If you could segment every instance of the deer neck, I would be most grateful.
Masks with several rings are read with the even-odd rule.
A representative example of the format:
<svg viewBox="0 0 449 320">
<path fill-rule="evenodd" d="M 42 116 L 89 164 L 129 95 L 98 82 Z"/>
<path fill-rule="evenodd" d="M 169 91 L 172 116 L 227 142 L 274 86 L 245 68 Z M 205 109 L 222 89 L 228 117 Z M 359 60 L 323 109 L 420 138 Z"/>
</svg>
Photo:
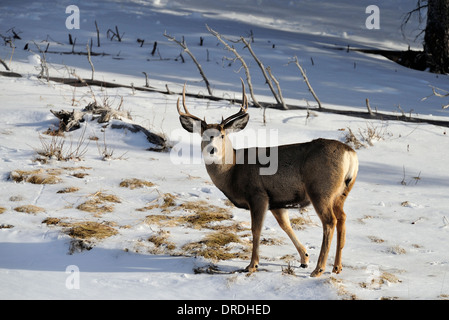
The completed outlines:
<svg viewBox="0 0 449 320">
<path fill-rule="evenodd" d="M 235 166 L 236 160 L 235 151 L 236 150 L 232 149 L 227 151 L 225 160 L 224 156 L 221 162 L 217 161 L 212 163 L 206 164 L 206 169 L 212 181 L 220 190 L 226 194 L 228 194 L 231 187 L 229 182 L 231 179 Z"/>
</svg>

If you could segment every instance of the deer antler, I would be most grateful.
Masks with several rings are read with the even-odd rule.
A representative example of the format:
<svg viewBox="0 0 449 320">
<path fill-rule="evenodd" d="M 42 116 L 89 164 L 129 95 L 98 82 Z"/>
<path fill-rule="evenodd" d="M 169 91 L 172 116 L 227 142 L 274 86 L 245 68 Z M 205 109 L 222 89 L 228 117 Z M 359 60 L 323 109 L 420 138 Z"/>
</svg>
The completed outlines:
<svg viewBox="0 0 449 320">
<path fill-rule="evenodd" d="M 247 97 L 245 91 L 245 87 L 243 79 L 241 79 L 242 87 L 242 102 L 240 110 L 236 113 L 223 120 L 222 118 L 221 126 L 222 125 L 224 125 L 229 122 L 233 120 L 241 117 L 247 113 L 248 106 L 248 102 Z"/>
<path fill-rule="evenodd" d="M 184 84 L 182 96 L 183 100 L 182 101 L 185 112 L 183 112 L 180 110 L 180 106 L 179 104 L 180 100 L 178 97 L 177 104 L 177 109 L 179 114 L 183 116 L 186 116 L 192 118 L 196 120 L 200 120 L 201 122 L 201 119 L 191 114 L 188 110 L 185 103 L 185 93 L 186 85 Z"/>
</svg>

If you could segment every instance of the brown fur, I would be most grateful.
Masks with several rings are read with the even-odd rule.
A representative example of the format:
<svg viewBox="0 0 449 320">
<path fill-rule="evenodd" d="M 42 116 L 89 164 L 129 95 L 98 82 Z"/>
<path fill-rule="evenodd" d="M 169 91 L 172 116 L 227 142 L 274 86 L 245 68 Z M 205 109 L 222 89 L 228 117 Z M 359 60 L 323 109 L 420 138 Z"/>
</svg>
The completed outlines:
<svg viewBox="0 0 449 320">
<path fill-rule="evenodd" d="M 307 266 L 309 257 L 304 246 L 300 243 L 292 229 L 286 208 L 294 206 L 302 206 L 312 203 L 323 225 L 323 240 L 317 266 L 310 276 L 320 276 L 324 271 L 334 230 L 337 229 L 337 249 L 333 272 L 338 273 L 342 271 L 341 252 L 345 242 L 345 225 L 346 215 L 343 209 L 344 202 L 355 182 L 358 169 L 357 155 L 350 147 L 336 140 L 317 139 L 310 142 L 258 149 L 250 149 L 234 150 L 227 136 L 229 131 L 238 131 L 245 127 L 249 117 L 245 108 L 246 98 L 243 87 L 244 103 L 239 113 L 226 119 L 220 124 L 209 124 L 190 114 L 184 104 L 185 114 L 179 110 L 181 123 L 186 130 L 193 132 L 193 122 L 200 121 L 201 134 L 210 134 L 209 128 L 216 132 L 213 136 L 203 137 L 202 148 L 204 156 L 214 156 L 218 154 L 222 157 L 222 161 L 206 164 L 207 171 L 213 182 L 228 198 L 235 206 L 250 210 L 253 239 L 253 246 L 251 262 L 246 269 L 251 272 L 257 269 L 259 262 L 259 248 L 260 236 L 266 211 L 271 210 L 282 229 L 286 232 L 300 254 L 302 268 Z M 271 175 L 261 175 L 259 169 L 264 166 L 258 161 L 252 164 L 248 160 L 249 155 L 259 151 L 272 154 L 277 152 L 277 171 Z"/>
</svg>

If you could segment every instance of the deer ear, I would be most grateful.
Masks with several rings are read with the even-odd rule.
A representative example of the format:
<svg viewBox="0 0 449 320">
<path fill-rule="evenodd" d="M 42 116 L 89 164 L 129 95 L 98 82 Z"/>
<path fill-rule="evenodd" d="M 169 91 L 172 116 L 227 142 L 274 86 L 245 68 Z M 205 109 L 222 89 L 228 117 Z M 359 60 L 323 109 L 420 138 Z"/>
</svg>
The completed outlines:
<svg viewBox="0 0 449 320">
<path fill-rule="evenodd" d="M 187 131 L 191 133 L 195 133 L 202 134 L 202 132 L 206 129 L 207 125 L 205 121 L 197 119 L 183 115 L 180 115 L 179 119 L 183 128 Z"/>
<path fill-rule="evenodd" d="M 243 130 L 246 126 L 249 120 L 249 114 L 244 114 L 244 115 L 233 120 L 225 124 L 224 127 L 225 131 L 229 134 L 230 133 L 237 132 Z"/>
</svg>

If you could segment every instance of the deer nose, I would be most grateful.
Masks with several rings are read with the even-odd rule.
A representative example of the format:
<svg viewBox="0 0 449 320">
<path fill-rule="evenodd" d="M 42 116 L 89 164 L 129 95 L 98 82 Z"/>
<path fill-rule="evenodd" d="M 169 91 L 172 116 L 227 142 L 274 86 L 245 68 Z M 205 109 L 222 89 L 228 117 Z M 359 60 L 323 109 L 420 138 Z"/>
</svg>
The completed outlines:
<svg viewBox="0 0 449 320">
<path fill-rule="evenodd" d="M 210 151 L 211 156 L 212 155 L 216 152 L 217 152 L 217 150 L 214 146 Z"/>
</svg>

